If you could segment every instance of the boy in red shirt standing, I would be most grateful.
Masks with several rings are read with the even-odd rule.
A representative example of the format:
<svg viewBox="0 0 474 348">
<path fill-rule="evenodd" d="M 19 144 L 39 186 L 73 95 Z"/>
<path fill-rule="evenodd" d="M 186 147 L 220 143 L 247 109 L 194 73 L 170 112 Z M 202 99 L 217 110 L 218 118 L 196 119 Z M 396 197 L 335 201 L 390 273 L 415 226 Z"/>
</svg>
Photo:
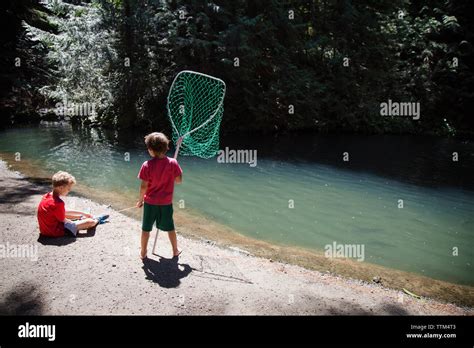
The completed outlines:
<svg viewBox="0 0 474 348">
<path fill-rule="evenodd" d="M 38 206 L 37 213 L 37 217 L 41 236 L 54 237 L 62 237 L 66 234 L 76 236 L 78 231 L 93 228 L 109 217 L 106 214 L 95 219 L 89 214 L 78 211 L 66 211 L 64 202 L 59 196 L 66 196 L 70 191 L 72 187 L 76 182 L 74 177 L 67 172 L 59 171 L 53 175 L 52 180 L 53 191 L 44 195 Z M 75 221 L 69 219 L 80 219 Z"/>
<path fill-rule="evenodd" d="M 176 159 L 167 157 L 166 153 L 169 148 L 169 139 L 162 133 L 155 132 L 145 136 L 145 144 L 152 159 L 144 162 L 137 177 L 141 180 L 139 200 L 136 205 L 139 208 L 144 207 L 142 224 L 141 247 L 141 260 L 145 259 L 147 255 L 147 247 L 150 233 L 155 222 L 158 229 L 168 232 L 168 236 L 172 247 L 174 258 L 180 254 L 177 244 L 177 240 L 173 217 L 173 208 L 172 204 L 174 184 L 182 182 L 182 171 Z"/>
</svg>

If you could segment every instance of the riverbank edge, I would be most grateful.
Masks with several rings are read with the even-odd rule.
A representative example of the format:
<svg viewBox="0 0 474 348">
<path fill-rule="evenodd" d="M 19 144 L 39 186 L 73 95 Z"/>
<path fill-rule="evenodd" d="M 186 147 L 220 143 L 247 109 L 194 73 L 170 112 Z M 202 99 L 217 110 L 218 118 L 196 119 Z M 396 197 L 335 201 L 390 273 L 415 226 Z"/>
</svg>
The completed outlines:
<svg viewBox="0 0 474 348">
<path fill-rule="evenodd" d="M 259 240 L 243 235 L 228 227 L 220 224 L 198 214 L 188 209 L 175 209 L 175 220 L 178 232 L 182 235 L 192 239 L 205 240 L 209 243 L 272 261 L 286 263 L 303 267 L 307 269 L 370 283 L 376 278 L 380 285 L 396 290 L 406 289 L 420 296 L 469 308 L 474 307 L 474 287 L 456 284 L 434 279 L 413 273 L 402 271 L 364 262 L 359 262 L 349 259 L 330 259 L 324 256 L 323 252 L 318 252 L 300 247 L 280 245 Z M 10 170 L 17 171 L 30 182 L 49 185 L 51 173 L 45 171 L 38 165 L 29 160 L 14 161 L 14 154 L 0 153 L 0 161 L 4 161 Z M 106 205 L 110 202 L 116 202 L 118 196 L 112 192 L 100 192 L 78 183 L 74 188 L 74 194 Z M 123 211 L 124 215 L 141 220 L 141 211 Z M 131 205 L 129 200 L 125 200 L 112 208 L 116 211 Z"/>
</svg>

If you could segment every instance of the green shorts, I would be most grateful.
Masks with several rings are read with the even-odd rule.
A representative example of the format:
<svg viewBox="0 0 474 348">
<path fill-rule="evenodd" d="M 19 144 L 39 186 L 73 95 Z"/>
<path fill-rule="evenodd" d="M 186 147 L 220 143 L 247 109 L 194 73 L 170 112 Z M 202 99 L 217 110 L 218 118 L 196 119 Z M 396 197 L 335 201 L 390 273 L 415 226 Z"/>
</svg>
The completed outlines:
<svg viewBox="0 0 474 348">
<path fill-rule="evenodd" d="M 153 205 L 144 203 L 143 217 L 142 224 L 142 230 L 146 232 L 151 232 L 153 228 L 153 225 L 156 221 L 156 227 L 163 231 L 171 231 L 175 229 L 174 225 L 173 216 L 173 208 L 172 204 L 168 205 Z"/>
</svg>

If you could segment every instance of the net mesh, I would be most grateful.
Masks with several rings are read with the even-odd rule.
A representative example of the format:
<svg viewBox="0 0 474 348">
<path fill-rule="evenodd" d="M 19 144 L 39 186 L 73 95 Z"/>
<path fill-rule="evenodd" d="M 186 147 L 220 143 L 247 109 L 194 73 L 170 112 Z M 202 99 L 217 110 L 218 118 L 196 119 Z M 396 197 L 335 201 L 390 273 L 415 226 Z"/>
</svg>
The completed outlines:
<svg viewBox="0 0 474 348">
<path fill-rule="evenodd" d="M 192 155 L 204 158 L 210 158 L 217 154 L 219 147 L 219 131 L 224 109 L 223 108 L 223 102 L 225 94 L 225 85 L 223 81 L 210 76 L 190 71 L 182 71 L 176 77 L 170 89 L 168 97 L 168 115 L 171 121 L 173 130 L 172 139 L 176 146 L 179 137 L 183 137 L 181 145 L 179 149 L 179 155 Z"/>
</svg>

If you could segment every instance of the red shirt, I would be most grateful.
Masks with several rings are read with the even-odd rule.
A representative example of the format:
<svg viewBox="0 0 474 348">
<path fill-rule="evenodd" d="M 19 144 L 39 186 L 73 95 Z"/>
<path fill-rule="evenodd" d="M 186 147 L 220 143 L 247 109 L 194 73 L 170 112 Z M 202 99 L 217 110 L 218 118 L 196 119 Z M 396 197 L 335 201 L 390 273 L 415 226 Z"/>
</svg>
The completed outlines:
<svg viewBox="0 0 474 348">
<path fill-rule="evenodd" d="M 63 222 L 65 218 L 65 205 L 63 201 L 58 197 L 49 192 L 43 196 L 41 201 L 38 206 L 37 213 L 37 217 L 39 225 L 40 233 L 45 236 L 54 237 L 60 237 L 64 236 L 64 224 Z"/>
<path fill-rule="evenodd" d="M 176 160 L 168 157 L 160 158 L 155 157 L 155 158 L 144 162 L 138 175 L 138 178 L 149 183 L 143 200 L 148 204 L 157 205 L 167 205 L 172 204 L 175 178 L 182 174 L 182 170 Z"/>
</svg>

